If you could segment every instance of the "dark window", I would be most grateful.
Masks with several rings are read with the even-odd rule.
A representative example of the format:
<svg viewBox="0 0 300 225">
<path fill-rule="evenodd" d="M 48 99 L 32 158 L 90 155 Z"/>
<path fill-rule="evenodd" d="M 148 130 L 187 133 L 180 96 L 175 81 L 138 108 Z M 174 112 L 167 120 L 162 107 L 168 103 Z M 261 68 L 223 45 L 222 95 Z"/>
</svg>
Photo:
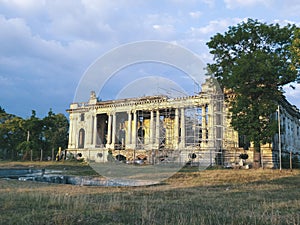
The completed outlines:
<svg viewBox="0 0 300 225">
<path fill-rule="evenodd" d="M 80 117 L 80 121 L 84 121 L 85 118 L 83 117 L 85 116 L 84 113 L 81 113 Z"/>
<path fill-rule="evenodd" d="M 82 127 L 79 131 L 78 146 L 78 148 L 84 148 L 85 133 L 85 131 Z"/>
<path fill-rule="evenodd" d="M 216 114 L 216 125 L 221 125 L 222 124 L 221 115 L 220 114 Z"/>
<path fill-rule="evenodd" d="M 248 150 L 250 146 L 250 142 L 248 140 L 246 135 L 239 135 L 239 140 L 238 144 L 239 148 L 243 148 L 244 150 Z"/>
<path fill-rule="evenodd" d="M 220 139 L 221 137 L 222 139 L 222 128 L 220 127 L 216 127 L 216 138 Z"/>
<path fill-rule="evenodd" d="M 221 104 L 222 103 L 218 102 L 216 104 L 216 110 L 217 112 L 221 112 Z"/>
</svg>

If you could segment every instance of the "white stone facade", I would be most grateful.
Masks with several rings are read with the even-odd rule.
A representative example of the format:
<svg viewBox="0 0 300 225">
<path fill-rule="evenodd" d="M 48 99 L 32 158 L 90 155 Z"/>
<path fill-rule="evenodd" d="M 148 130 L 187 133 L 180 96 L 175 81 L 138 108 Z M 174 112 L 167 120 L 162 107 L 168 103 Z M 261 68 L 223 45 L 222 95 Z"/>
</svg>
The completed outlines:
<svg viewBox="0 0 300 225">
<path fill-rule="evenodd" d="M 274 137 L 272 145 L 272 156 L 274 164 L 274 167 L 279 168 L 279 156 L 280 150 L 283 157 L 298 157 L 300 160 L 300 114 L 299 109 L 295 106 L 291 105 L 285 98 L 283 98 L 276 113 L 276 119 L 278 120 L 278 110 L 279 108 L 280 121 L 278 121 L 280 127 L 280 136 L 281 150 L 279 147 L 279 136 L 277 133 Z"/>
<path fill-rule="evenodd" d="M 120 155 L 127 160 L 132 160 L 143 157 L 148 163 L 154 163 L 162 157 L 169 157 L 184 163 L 191 160 L 191 154 L 195 153 L 200 158 L 201 154 L 209 154 L 211 163 L 232 164 L 239 164 L 239 154 L 245 153 L 249 154 L 248 162 L 253 161 L 253 149 L 245 150 L 240 146 L 238 133 L 231 128 L 223 92 L 216 88 L 212 79 L 208 79 L 202 86 L 202 90 L 198 95 L 178 98 L 169 98 L 165 96 L 153 96 L 106 101 L 99 101 L 92 91 L 89 101 L 84 103 L 73 103 L 68 110 L 70 117 L 70 122 L 68 152 L 80 153 L 87 159 L 106 163 L 108 154 L 112 153 L 113 157 Z M 299 154 L 300 146 L 300 112 L 283 99 L 281 106 L 281 145 L 284 153 L 291 151 L 295 154 Z M 278 161 L 278 135 L 275 135 L 273 143 L 262 147 L 262 156 L 266 167 L 277 167 Z"/>
<path fill-rule="evenodd" d="M 132 160 L 138 155 L 146 155 L 149 161 L 154 151 L 162 155 L 162 152 L 173 152 L 174 155 L 180 155 L 180 160 L 187 161 L 189 153 L 197 151 L 213 151 L 222 148 L 223 132 L 223 94 L 217 91 L 211 80 L 208 80 L 202 87 L 202 92 L 195 96 L 182 97 L 178 98 L 169 98 L 165 96 L 154 96 L 106 101 L 98 101 L 94 92 L 92 92 L 89 101 L 85 103 L 72 103 L 68 111 L 70 115 L 70 124 L 68 152 L 80 153 L 86 158 L 92 160 L 105 161 L 109 150 L 115 155 L 119 153 Z M 104 156 L 97 159 L 99 155 Z"/>
</svg>

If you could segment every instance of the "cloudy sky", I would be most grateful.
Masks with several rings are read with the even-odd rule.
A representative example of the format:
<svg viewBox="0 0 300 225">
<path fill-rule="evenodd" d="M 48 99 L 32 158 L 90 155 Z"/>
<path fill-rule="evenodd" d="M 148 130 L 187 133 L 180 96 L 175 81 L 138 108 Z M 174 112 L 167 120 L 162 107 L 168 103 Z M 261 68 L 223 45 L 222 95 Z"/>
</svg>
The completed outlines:
<svg viewBox="0 0 300 225">
<path fill-rule="evenodd" d="M 296 0 L 173 0 L 166 1 L 114 0 L 0 0 L 0 106 L 8 112 L 24 117 L 30 116 L 32 109 L 36 110 L 38 116 L 44 117 L 51 107 L 55 113 L 64 112 L 73 100 L 75 91 L 82 77 L 93 62 L 108 51 L 128 43 L 146 40 L 156 40 L 170 42 L 184 47 L 198 55 L 204 63 L 211 62 L 212 58 L 205 44 L 215 33 L 226 31 L 228 27 L 250 18 L 256 19 L 269 23 L 277 22 L 283 25 L 290 23 L 300 24 L 300 2 Z M 177 73 L 172 67 L 167 69 L 165 65 L 151 65 L 127 67 L 127 73 L 144 73 L 146 83 L 151 81 L 151 77 L 163 77 L 153 80 L 157 83 L 155 87 L 158 93 L 164 89 L 162 83 L 168 79 L 164 74 Z M 293 90 L 287 90 L 286 94 L 291 103 L 300 107 L 300 88 Z M 116 77 L 111 79 L 108 85 L 118 84 L 119 91 L 125 94 L 124 87 L 119 83 L 122 79 L 122 70 Z M 105 87 L 102 91 L 100 98 L 109 98 L 108 91 L 114 88 Z M 131 86 L 142 79 L 137 76 L 126 85 Z M 182 91 L 179 86 L 176 91 Z"/>
</svg>

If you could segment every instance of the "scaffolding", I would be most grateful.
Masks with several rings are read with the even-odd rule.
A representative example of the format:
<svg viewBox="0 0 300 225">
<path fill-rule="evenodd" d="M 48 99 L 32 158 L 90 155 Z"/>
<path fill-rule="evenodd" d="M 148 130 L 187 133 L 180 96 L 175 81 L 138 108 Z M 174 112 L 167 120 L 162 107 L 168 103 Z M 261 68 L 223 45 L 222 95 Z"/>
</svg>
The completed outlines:
<svg viewBox="0 0 300 225">
<path fill-rule="evenodd" d="M 184 109 L 184 114 L 180 114 L 178 108 L 164 108 L 158 105 L 156 110 L 140 110 L 136 111 L 137 115 L 137 124 L 135 124 L 137 132 L 135 150 L 139 151 L 143 150 L 148 151 L 149 159 L 152 163 L 162 161 L 168 159 L 178 162 L 183 160 L 179 158 L 185 159 L 185 163 L 189 161 L 201 163 L 200 161 L 209 156 L 210 165 L 220 162 L 219 158 L 223 158 L 217 154 L 223 154 L 224 125 L 225 117 L 224 108 L 223 104 L 224 100 L 223 95 L 213 94 L 205 96 L 208 100 L 207 103 L 198 105 Z M 183 128 L 184 132 L 183 137 L 181 131 Z M 184 123 L 184 128 L 180 126 Z"/>
<path fill-rule="evenodd" d="M 138 154 L 147 155 L 148 162 L 153 163 L 169 159 L 173 161 L 185 163 L 191 161 L 200 163 L 200 160 L 207 157 L 203 155 L 209 155 L 210 161 L 210 165 L 214 164 L 218 154 L 223 154 L 224 144 L 224 122 L 226 117 L 223 94 L 208 86 L 207 92 L 201 92 L 195 96 L 183 97 L 182 100 L 169 98 L 165 96 L 152 96 L 135 99 L 129 107 L 125 106 L 127 104 L 124 100 L 118 109 L 113 108 L 109 113 L 105 112 L 97 114 L 97 129 L 96 146 L 116 150 L 117 154 L 126 156 L 126 159 L 135 160 Z"/>
</svg>

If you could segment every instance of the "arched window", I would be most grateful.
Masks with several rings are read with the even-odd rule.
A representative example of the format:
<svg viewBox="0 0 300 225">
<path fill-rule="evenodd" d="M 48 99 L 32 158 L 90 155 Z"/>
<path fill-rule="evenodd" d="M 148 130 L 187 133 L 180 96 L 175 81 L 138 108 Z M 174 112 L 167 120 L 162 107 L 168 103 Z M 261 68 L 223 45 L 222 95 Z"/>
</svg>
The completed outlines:
<svg viewBox="0 0 300 225">
<path fill-rule="evenodd" d="M 85 133 L 85 131 L 82 127 L 79 131 L 78 146 L 78 148 L 84 148 Z"/>
</svg>

